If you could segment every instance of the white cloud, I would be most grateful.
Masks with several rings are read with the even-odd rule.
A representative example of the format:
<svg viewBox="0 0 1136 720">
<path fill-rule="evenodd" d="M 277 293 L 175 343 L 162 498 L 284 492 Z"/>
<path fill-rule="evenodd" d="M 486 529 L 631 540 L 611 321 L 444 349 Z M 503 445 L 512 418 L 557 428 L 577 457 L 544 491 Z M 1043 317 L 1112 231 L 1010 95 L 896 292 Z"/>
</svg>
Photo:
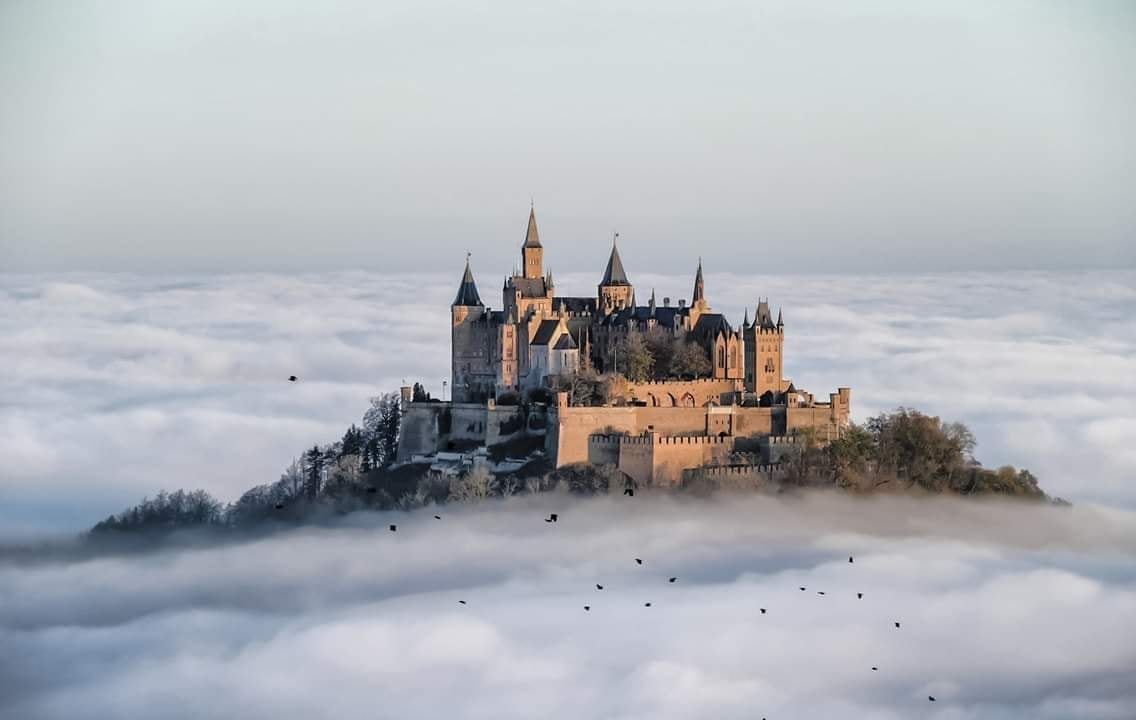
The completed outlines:
<svg viewBox="0 0 1136 720">
<path fill-rule="evenodd" d="M 25 718 L 248 717 L 643 718 L 903 718 L 1128 718 L 1136 707 L 1130 676 L 1136 668 L 1135 514 L 1087 505 L 1069 508 L 939 499 L 745 496 L 703 500 L 651 496 L 576 500 L 556 494 L 460 507 L 399 515 L 399 533 L 384 532 L 388 513 L 349 516 L 338 527 L 301 530 L 247 543 L 76 561 L 0 564 L 0 716 Z M 540 520 L 552 508 L 563 520 L 553 527 Z"/>
</svg>

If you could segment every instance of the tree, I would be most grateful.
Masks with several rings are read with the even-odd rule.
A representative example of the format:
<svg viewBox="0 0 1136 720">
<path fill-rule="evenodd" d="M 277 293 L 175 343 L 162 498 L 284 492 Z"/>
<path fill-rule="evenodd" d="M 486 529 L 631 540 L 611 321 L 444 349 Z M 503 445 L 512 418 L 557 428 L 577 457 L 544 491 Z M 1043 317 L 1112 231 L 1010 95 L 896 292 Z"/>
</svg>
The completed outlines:
<svg viewBox="0 0 1136 720">
<path fill-rule="evenodd" d="M 696 342 L 692 341 L 677 340 L 670 368 L 671 376 L 682 378 L 697 378 L 710 375 L 712 368 L 706 349 Z"/>
<path fill-rule="evenodd" d="M 364 470 L 368 471 L 393 464 L 397 458 L 397 454 L 401 416 L 401 398 L 393 392 L 370 398 L 371 406 L 364 415 L 362 433 Z"/>
<path fill-rule="evenodd" d="M 673 359 L 675 354 L 677 342 L 671 333 L 656 326 L 645 334 L 645 342 L 647 350 L 651 354 L 653 375 L 657 379 L 666 379 L 670 372 Z"/>
<path fill-rule="evenodd" d="M 341 457 L 354 455 L 358 456 L 362 454 L 363 446 L 365 442 L 364 432 L 353 423 L 345 433 L 340 444 L 338 456 Z"/>
<path fill-rule="evenodd" d="M 651 379 L 655 359 L 650 350 L 641 332 L 631 329 L 614 345 L 615 362 L 614 367 L 632 382 L 644 382 Z"/>
<path fill-rule="evenodd" d="M 305 494 L 311 501 L 317 498 L 320 491 L 325 458 L 322 450 L 316 445 L 305 453 L 304 462 Z"/>
<path fill-rule="evenodd" d="M 449 499 L 455 501 L 477 502 L 488 497 L 492 494 L 494 483 L 493 475 L 483 466 L 479 465 L 472 468 L 463 475 L 452 479 L 449 488 Z"/>
<path fill-rule="evenodd" d="M 415 382 L 412 391 L 412 402 L 425 402 L 430 400 L 430 395 L 419 382 Z"/>
</svg>

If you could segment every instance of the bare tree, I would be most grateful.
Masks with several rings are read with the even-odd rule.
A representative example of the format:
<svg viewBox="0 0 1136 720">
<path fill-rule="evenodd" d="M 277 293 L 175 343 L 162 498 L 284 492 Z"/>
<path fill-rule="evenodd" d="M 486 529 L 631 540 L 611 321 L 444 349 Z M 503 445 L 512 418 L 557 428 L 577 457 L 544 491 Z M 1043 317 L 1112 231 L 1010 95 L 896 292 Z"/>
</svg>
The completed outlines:
<svg viewBox="0 0 1136 720">
<path fill-rule="evenodd" d="M 450 483 L 449 494 L 451 500 L 469 502 L 477 502 L 491 496 L 494 483 L 493 475 L 483 466 L 478 465 L 472 468 L 463 476 L 453 478 Z"/>
</svg>

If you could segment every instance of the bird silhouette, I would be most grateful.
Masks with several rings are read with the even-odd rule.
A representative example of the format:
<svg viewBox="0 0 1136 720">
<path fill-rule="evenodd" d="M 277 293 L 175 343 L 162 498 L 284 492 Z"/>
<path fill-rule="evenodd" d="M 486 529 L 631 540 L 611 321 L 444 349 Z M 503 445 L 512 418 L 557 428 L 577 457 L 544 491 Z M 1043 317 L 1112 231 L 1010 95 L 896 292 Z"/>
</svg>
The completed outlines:
<svg viewBox="0 0 1136 720">
<path fill-rule="evenodd" d="M 596 583 L 596 589 L 599 590 L 603 590 L 604 588 L 605 587 L 601 584 Z"/>
<path fill-rule="evenodd" d="M 670 577 L 668 581 L 668 582 L 673 583 L 675 583 L 677 579 L 677 577 Z"/>
<path fill-rule="evenodd" d="M 276 510 L 280 510 L 284 509 L 285 505 L 281 503 L 276 503 L 274 507 L 275 507 Z"/>
<path fill-rule="evenodd" d="M 583 606 L 585 611 L 590 611 L 590 609 L 591 609 L 589 605 L 585 605 Z"/>
<path fill-rule="evenodd" d="M 817 595 L 824 596 L 826 593 L 823 591 L 817 591 Z"/>
<path fill-rule="evenodd" d="M 465 600 L 458 600 L 459 604 L 465 605 L 467 604 Z"/>
<path fill-rule="evenodd" d="M 806 587 L 801 586 L 799 589 L 801 591 L 806 591 Z"/>
<path fill-rule="evenodd" d="M 930 696 L 929 694 L 928 699 L 931 702 L 936 702 L 936 698 L 934 696 Z"/>
<path fill-rule="evenodd" d="M 766 614 L 767 611 L 766 608 L 760 608 L 760 613 L 762 614 Z"/>
<path fill-rule="evenodd" d="M 873 671 L 878 671 L 878 667 L 874 666 L 870 669 Z"/>
<path fill-rule="evenodd" d="M 898 621 L 894 623 L 895 628 L 900 628 L 901 626 L 900 621 L 899 623 Z"/>
<path fill-rule="evenodd" d="M 860 599 L 862 599 L 863 595 L 862 591 L 857 593 L 857 598 Z"/>
<path fill-rule="evenodd" d="M 649 602 L 647 602 L 643 605 L 646 607 L 650 607 L 653 605 Z"/>
<path fill-rule="evenodd" d="M 297 380 L 297 376 L 293 375 L 290 375 L 288 379 L 288 381 L 292 382 L 296 382 Z"/>
<path fill-rule="evenodd" d="M 392 525 L 389 525 L 389 530 L 392 532 L 396 532 L 398 526 L 394 524 L 390 524 Z"/>
<path fill-rule="evenodd" d="M 625 496 L 629 496 L 633 497 L 634 495 L 634 489 L 629 487 L 624 489 L 624 494 Z"/>
<path fill-rule="evenodd" d="M 553 523 L 558 522 L 558 514 L 554 513 L 550 513 L 549 517 L 545 519 L 545 522 L 551 522 Z"/>
<path fill-rule="evenodd" d="M 854 562 L 852 555 L 851 557 L 850 555 L 848 561 L 850 564 Z"/>
<path fill-rule="evenodd" d="M 638 558 L 635 558 L 635 562 L 639 565 L 642 565 L 643 563 L 642 559 Z"/>
<path fill-rule="evenodd" d="M 439 520 L 441 519 L 441 516 L 439 515 L 433 515 L 434 519 Z"/>
</svg>

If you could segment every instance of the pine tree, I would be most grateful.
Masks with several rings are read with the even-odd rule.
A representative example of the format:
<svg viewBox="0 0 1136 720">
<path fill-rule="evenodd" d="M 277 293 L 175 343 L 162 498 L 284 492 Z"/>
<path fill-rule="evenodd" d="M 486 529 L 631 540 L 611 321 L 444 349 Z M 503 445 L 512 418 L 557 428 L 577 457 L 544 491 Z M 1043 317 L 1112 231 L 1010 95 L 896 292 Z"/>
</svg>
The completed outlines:
<svg viewBox="0 0 1136 720">
<path fill-rule="evenodd" d="M 305 453 L 305 490 L 308 497 L 313 500 L 318 497 L 321 485 L 322 475 L 325 459 L 324 454 L 321 450 L 317 445 Z"/>
</svg>

